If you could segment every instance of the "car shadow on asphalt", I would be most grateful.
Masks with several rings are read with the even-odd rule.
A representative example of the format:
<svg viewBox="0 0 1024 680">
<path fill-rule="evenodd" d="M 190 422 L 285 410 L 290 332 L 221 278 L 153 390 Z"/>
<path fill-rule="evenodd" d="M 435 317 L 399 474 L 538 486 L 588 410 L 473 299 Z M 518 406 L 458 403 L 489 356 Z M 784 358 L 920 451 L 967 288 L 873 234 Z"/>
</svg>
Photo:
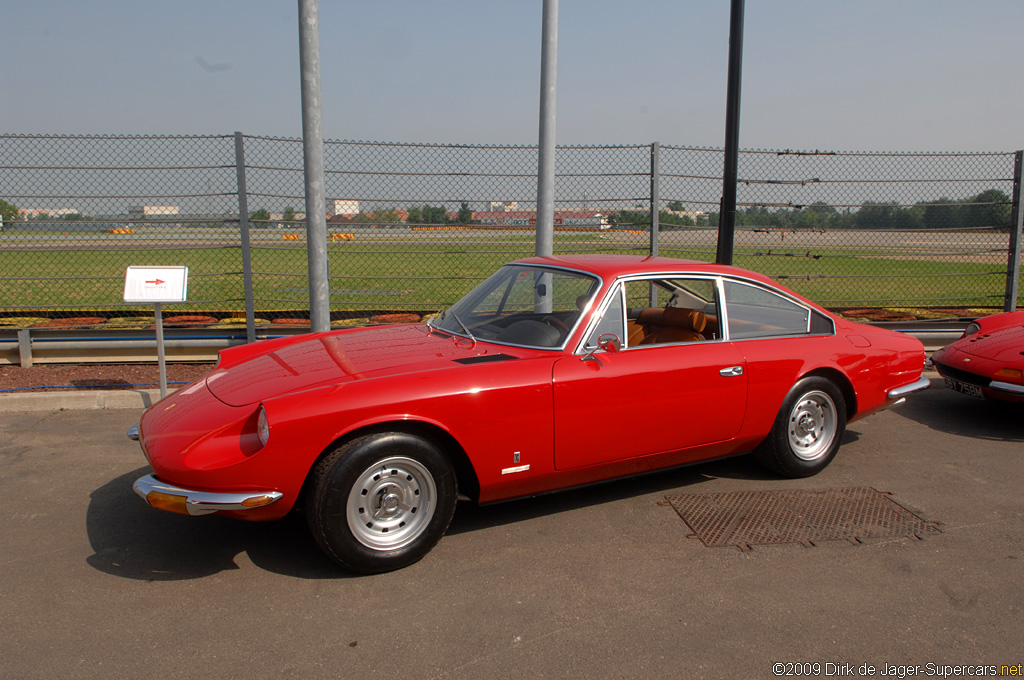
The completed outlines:
<svg viewBox="0 0 1024 680">
<path fill-rule="evenodd" d="M 1024 404 L 971 398 L 944 387 L 941 380 L 933 379 L 931 388 L 909 398 L 906 403 L 892 409 L 892 412 L 939 432 L 983 440 L 1014 441 L 1024 441 Z"/>
<path fill-rule="evenodd" d="M 343 570 L 326 557 L 314 541 L 301 514 L 296 511 L 275 522 L 247 522 L 215 515 L 192 517 L 152 510 L 131 489 L 133 482 L 150 468 L 143 467 L 114 479 L 91 493 L 86 519 L 87 533 L 93 552 L 86 562 L 97 571 L 124 578 L 147 581 L 172 581 L 198 579 L 241 568 L 237 559 L 243 554 L 258 568 L 290 577 L 308 579 L 331 579 L 361 577 Z M 535 497 L 481 507 L 469 502 L 459 503 L 447 534 L 452 535 L 476 531 L 646 495 L 674 492 L 721 477 L 751 480 L 778 480 L 777 476 L 763 470 L 746 454 Z"/>
<path fill-rule="evenodd" d="M 622 478 L 573 489 L 484 506 L 466 502 L 460 503 L 447 533 L 449 535 L 486 529 L 637 497 L 655 494 L 660 496 L 699 486 L 703 482 L 719 478 L 743 479 L 753 481 L 780 480 L 778 476 L 761 468 L 750 455 L 743 454 L 666 470 L 660 470 L 633 477 Z"/>
<path fill-rule="evenodd" d="M 236 558 L 243 552 L 253 564 L 268 571 L 297 578 L 320 579 L 346 578 L 352 575 L 339 568 L 322 553 L 309 532 L 301 515 L 294 512 L 278 522 L 247 522 L 213 515 L 192 517 L 153 510 L 132 491 L 133 481 L 150 470 L 145 467 L 118 477 L 92 492 L 86 518 L 87 533 L 94 554 L 87 558 L 88 564 L 101 572 L 125 578 L 149 581 L 168 581 L 197 579 L 240 568 Z"/>
</svg>

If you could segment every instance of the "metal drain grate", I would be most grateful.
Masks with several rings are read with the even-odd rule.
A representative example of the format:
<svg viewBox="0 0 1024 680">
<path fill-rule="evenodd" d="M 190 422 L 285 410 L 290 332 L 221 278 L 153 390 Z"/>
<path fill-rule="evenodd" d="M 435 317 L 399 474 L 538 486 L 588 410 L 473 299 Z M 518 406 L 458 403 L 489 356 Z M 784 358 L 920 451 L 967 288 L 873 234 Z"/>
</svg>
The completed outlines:
<svg viewBox="0 0 1024 680">
<path fill-rule="evenodd" d="M 665 496 L 668 502 L 705 546 L 735 546 L 748 551 L 754 544 L 799 543 L 809 547 L 820 541 L 846 539 L 856 544 L 868 539 L 906 537 L 922 538 L 926 535 L 941 533 L 933 522 L 927 522 L 893 501 L 888 495 L 867 487 L 841 489 L 743 492 L 676 495 Z"/>
</svg>

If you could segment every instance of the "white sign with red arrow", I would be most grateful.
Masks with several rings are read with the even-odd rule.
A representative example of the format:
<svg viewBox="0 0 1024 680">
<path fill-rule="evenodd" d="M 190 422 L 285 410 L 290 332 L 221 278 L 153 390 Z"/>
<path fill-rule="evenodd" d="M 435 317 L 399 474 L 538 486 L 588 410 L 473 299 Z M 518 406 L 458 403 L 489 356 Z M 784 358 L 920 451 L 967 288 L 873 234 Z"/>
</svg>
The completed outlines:
<svg viewBox="0 0 1024 680">
<path fill-rule="evenodd" d="M 141 267 L 129 266 L 126 271 L 124 293 L 124 302 L 147 303 L 184 303 L 187 298 L 187 288 L 188 266 L 158 267 Z"/>
</svg>

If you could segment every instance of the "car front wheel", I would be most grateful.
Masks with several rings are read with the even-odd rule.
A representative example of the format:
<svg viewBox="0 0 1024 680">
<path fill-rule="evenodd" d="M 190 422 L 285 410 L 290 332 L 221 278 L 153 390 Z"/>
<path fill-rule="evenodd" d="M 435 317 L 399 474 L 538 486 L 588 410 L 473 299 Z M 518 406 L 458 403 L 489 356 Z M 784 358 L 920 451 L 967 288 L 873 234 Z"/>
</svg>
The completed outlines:
<svg viewBox="0 0 1024 680">
<path fill-rule="evenodd" d="M 307 509 L 307 519 L 314 537 L 328 556 L 349 570 L 361 573 L 378 573 L 405 567 L 419 560 L 436 545 L 447 529 L 454 512 L 457 495 L 457 483 L 452 467 L 442 452 L 430 441 L 410 433 L 394 432 L 366 435 L 341 445 L 323 458 L 313 470 L 311 503 Z"/>
<path fill-rule="evenodd" d="M 788 477 L 807 477 L 818 473 L 830 463 L 839 449 L 845 430 L 847 413 L 845 400 L 840 390 L 828 379 L 816 375 L 799 380 L 787 395 L 774 422 L 771 432 L 754 452 L 756 459 L 768 469 Z"/>
</svg>

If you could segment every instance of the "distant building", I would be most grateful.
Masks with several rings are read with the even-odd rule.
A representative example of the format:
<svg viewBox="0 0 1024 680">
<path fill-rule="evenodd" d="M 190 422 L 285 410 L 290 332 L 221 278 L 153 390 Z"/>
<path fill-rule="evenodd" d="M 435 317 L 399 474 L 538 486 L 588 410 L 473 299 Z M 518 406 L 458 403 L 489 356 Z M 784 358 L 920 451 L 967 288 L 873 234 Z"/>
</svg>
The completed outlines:
<svg viewBox="0 0 1024 680">
<path fill-rule="evenodd" d="M 665 211 L 671 214 L 691 218 L 696 224 L 698 221 L 707 214 L 703 211 L 693 210 L 667 210 Z"/>
<path fill-rule="evenodd" d="M 19 219 L 26 220 L 36 218 L 55 217 L 53 218 L 62 217 L 68 215 L 73 215 L 80 214 L 79 209 L 69 208 L 63 208 L 61 209 L 18 209 Z"/>
<path fill-rule="evenodd" d="M 606 229 L 610 227 L 607 214 L 603 212 L 591 211 L 555 211 L 554 216 L 554 227 L 569 227 Z M 490 212 L 479 212 L 474 214 L 474 219 L 482 225 L 489 226 L 503 226 L 524 227 L 536 225 L 536 211 L 492 211 Z"/>
<path fill-rule="evenodd" d="M 180 210 L 179 206 L 147 206 L 133 206 L 129 208 L 128 216 L 135 219 L 153 216 L 157 216 L 180 215 Z"/>
<path fill-rule="evenodd" d="M 490 201 L 490 212 L 512 212 L 518 210 L 518 201 Z"/>
<path fill-rule="evenodd" d="M 335 199 L 333 202 L 333 210 L 332 214 L 336 216 L 353 216 L 359 214 L 359 200 L 353 200 Z"/>
</svg>

